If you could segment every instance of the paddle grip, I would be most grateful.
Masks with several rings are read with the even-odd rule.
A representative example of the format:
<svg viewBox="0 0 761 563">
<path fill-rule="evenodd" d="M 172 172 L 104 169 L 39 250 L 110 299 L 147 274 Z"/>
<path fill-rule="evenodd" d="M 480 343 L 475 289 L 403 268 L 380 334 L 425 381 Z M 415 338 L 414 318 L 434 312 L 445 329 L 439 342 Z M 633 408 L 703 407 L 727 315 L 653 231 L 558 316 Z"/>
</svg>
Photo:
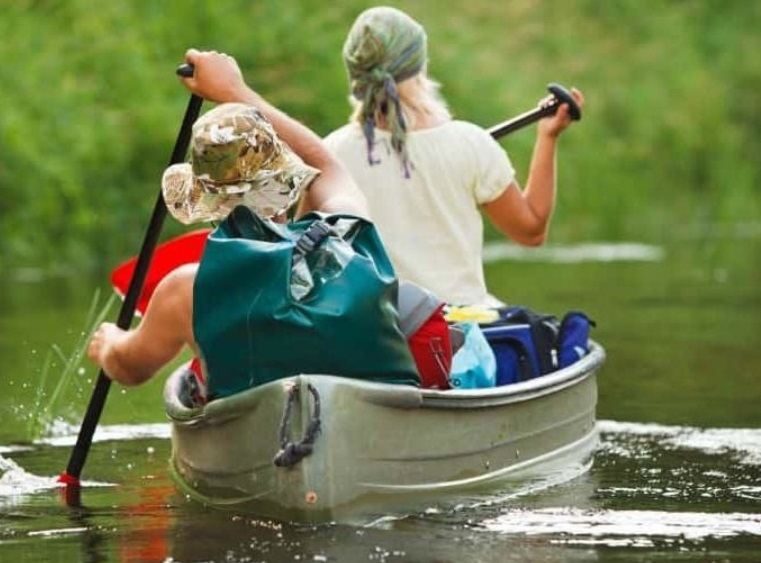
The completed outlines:
<svg viewBox="0 0 761 563">
<path fill-rule="evenodd" d="M 491 127 L 487 130 L 492 137 L 497 139 L 507 134 L 523 128 L 537 121 L 542 118 L 555 114 L 561 104 L 566 103 L 569 105 L 569 114 L 572 120 L 576 121 L 581 119 L 581 110 L 571 94 L 567 89 L 560 85 L 555 83 L 548 84 L 548 89 L 553 95 L 554 99 L 545 105 L 526 112 L 506 121 Z"/>
<path fill-rule="evenodd" d="M 176 70 L 176 74 L 182 77 L 192 77 L 194 73 L 194 66 L 188 63 L 180 64 Z"/>
</svg>

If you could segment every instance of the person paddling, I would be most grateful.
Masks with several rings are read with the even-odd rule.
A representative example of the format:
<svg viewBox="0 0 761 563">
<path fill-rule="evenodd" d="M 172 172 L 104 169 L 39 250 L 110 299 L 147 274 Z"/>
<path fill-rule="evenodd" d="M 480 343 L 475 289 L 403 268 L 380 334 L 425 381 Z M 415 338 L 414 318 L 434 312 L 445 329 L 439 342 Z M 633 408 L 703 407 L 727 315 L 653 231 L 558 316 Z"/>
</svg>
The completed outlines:
<svg viewBox="0 0 761 563">
<path fill-rule="evenodd" d="M 483 231 L 482 210 L 498 230 L 521 245 L 534 246 L 546 242 L 556 195 L 556 158 L 558 137 L 572 123 L 568 104 L 561 104 L 555 115 L 540 119 L 525 189 L 521 189 L 514 166 L 501 146 L 480 126 L 453 118 L 436 82 L 427 73 L 428 53 L 425 27 L 400 10 L 389 7 L 374 7 L 360 13 L 349 31 L 343 47 L 343 59 L 348 75 L 353 111 L 350 122 L 326 136 L 326 145 L 349 171 L 368 200 L 370 211 L 384 240 L 399 277 L 426 287 L 453 305 L 501 305 L 500 301 L 488 293 L 482 266 Z M 585 103 L 581 91 L 572 88 L 571 94 L 580 108 Z"/>
<path fill-rule="evenodd" d="M 169 212 L 184 223 L 223 219 L 240 205 L 265 220 L 281 222 L 300 217 L 311 211 L 346 214 L 361 219 L 368 216 L 365 199 L 352 179 L 324 147 L 319 136 L 272 105 L 246 85 L 235 60 L 224 53 L 191 50 L 186 53 L 186 61 L 194 67 L 194 77 L 182 79 L 194 93 L 219 104 L 200 118 L 193 126 L 191 163 L 173 164 L 162 175 L 162 188 Z M 87 353 L 90 359 L 101 366 L 109 378 L 125 385 L 139 385 L 150 379 L 187 347 L 200 359 L 205 371 L 207 356 L 224 352 L 216 349 L 206 349 L 196 338 L 196 326 L 212 320 L 239 345 L 245 346 L 246 331 L 226 324 L 225 318 L 195 318 L 194 310 L 214 310 L 207 305 L 214 300 L 214 274 L 206 275 L 203 291 L 197 287 L 199 271 L 204 267 L 205 255 L 200 264 L 184 265 L 168 274 L 157 286 L 141 322 L 132 330 L 122 330 L 112 323 L 102 323 L 89 342 Z M 406 342 L 396 323 L 395 311 L 385 308 L 387 315 L 376 318 L 387 338 L 382 343 L 372 339 L 366 346 L 381 347 L 388 366 L 393 366 L 391 377 L 405 383 L 417 384 L 418 377 Z M 311 370 L 316 365 L 324 365 L 325 349 L 314 347 L 281 359 L 278 369 L 282 377 Z M 252 365 L 240 366 L 244 381 L 232 386 L 237 390 L 258 383 L 254 357 Z M 343 355 L 335 354 L 335 375 L 355 373 L 358 365 L 341 365 Z M 271 282 L 266 273 L 251 271 L 245 274 L 262 288 Z M 345 344 L 337 335 L 332 343 L 328 334 L 325 346 L 338 350 Z M 203 373 L 206 378 L 214 377 L 215 373 Z M 223 72 L 224 80 L 219 79 L 216 72 Z M 277 332 L 277 321 L 271 328 Z M 394 278 L 383 283 L 396 283 Z"/>
</svg>

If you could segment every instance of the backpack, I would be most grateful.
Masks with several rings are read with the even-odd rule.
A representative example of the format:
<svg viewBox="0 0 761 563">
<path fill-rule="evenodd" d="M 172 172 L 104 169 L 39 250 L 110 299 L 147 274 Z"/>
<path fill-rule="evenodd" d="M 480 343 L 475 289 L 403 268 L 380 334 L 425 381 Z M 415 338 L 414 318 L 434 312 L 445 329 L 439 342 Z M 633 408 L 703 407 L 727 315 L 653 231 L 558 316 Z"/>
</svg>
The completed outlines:
<svg viewBox="0 0 761 563">
<path fill-rule="evenodd" d="M 493 322 L 482 324 L 482 329 L 497 358 L 496 386 L 503 385 L 531 379 L 565 367 L 573 363 L 588 353 L 590 328 L 596 324 L 586 315 L 578 311 L 567 312 L 559 322 L 555 315 L 539 313 L 526 307 L 518 306 L 498 308 L 499 319 Z"/>
<path fill-rule="evenodd" d="M 375 226 L 366 220 L 352 216 L 311 213 L 294 222 L 283 224 L 261 219 L 246 206 L 237 206 L 208 237 L 195 281 L 193 295 L 193 332 L 205 365 L 209 399 L 220 398 L 298 373 L 323 373 L 370 381 L 415 385 L 420 384 L 415 364 L 398 322 L 398 281 Z"/>
<path fill-rule="evenodd" d="M 397 303 L 400 328 L 406 339 L 420 377 L 421 388 L 450 389 L 450 372 L 452 367 L 454 352 L 463 345 L 465 337 L 460 325 L 450 325 L 446 320 L 444 314 L 445 303 L 429 291 L 411 282 L 399 280 Z M 200 359 L 196 357 L 191 362 L 189 369 L 186 404 L 191 405 L 202 405 L 206 403 L 206 385 L 201 366 Z"/>
<path fill-rule="evenodd" d="M 445 305 L 443 301 L 427 290 L 411 282 L 400 280 L 397 305 L 400 328 L 406 338 L 419 374 L 421 387 L 445 389 L 449 388 L 449 375 L 452 364 L 453 351 L 449 325 L 445 319 L 443 311 Z"/>
<path fill-rule="evenodd" d="M 523 381 L 551 372 L 557 367 L 556 344 L 559 331 L 559 324 L 555 316 L 537 313 L 525 307 L 512 306 L 498 309 L 499 319 L 494 322 L 482 325 L 482 329 L 497 358 L 496 386 Z"/>
<path fill-rule="evenodd" d="M 560 323 L 557 346 L 558 364 L 558 368 L 563 368 L 574 363 L 586 355 L 589 351 L 589 339 L 591 328 L 597 324 L 584 313 L 580 311 L 570 311 L 564 315 Z"/>
</svg>

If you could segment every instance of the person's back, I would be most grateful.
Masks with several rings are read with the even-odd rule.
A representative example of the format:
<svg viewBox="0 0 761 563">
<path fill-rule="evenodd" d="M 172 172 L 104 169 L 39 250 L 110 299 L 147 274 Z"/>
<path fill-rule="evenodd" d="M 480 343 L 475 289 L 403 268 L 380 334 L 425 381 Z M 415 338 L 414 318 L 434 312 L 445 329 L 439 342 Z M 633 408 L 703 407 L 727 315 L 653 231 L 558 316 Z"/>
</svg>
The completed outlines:
<svg viewBox="0 0 761 563">
<path fill-rule="evenodd" d="M 477 204 L 487 203 L 499 195 L 513 178 L 513 171 L 502 150 L 492 141 L 484 130 L 467 122 L 448 121 L 435 127 L 408 132 L 406 141 L 410 164 L 409 177 L 402 177 L 399 159 L 390 147 L 390 132 L 376 131 L 375 162 L 372 166 L 367 161 L 362 131 L 357 124 L 350 124 L 330 136 L 327 141 L 364 192 L 377 225 L 399 277 L 422 285 L 453 304 L 490 304 L 482 268 L 483 224 Z"/>
<path fill-rule="evenodd" d="M 438 92 L 438 85 L 426 76 L 427 48 L 424 27 L 399 10 L 385 7 L 366 10 L 357 18 L 345 42 L 343 54 L 350 80 L 355 111 L 349 124 L 326 136 L 326 145 L 343 163 L 367 197 L 369 206 L 399 276 L 424 286 L 451 303 L 465 305 L 499 303 L 487 292 L 482 265 L 483 229 L 481 208 L 497 228 L 520 244 L 530 245 L 541 244 L 546 236 L 555 196 L 555 138 L 568 125 L 567 107 L 561 107 L 556 117 L 542 120 L 525 191 L 519 189 L 511 162 L 500 145 L 478 126 L 453 119 Z M 580 93 L 573 91 L 578 103 L 583 103 Z"/>
</svg>

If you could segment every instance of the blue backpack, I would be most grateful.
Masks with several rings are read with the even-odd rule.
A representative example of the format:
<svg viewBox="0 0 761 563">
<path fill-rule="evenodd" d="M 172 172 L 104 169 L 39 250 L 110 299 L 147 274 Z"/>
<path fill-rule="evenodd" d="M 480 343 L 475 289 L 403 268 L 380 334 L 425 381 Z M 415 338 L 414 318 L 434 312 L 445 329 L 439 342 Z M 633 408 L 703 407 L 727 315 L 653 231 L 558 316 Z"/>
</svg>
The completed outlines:
<svg viewBox="0 0 761 563">
<path fill-rule="evenodd" d="M 557 348 L 558 362 L 558 367 L 562 368 L 572 364 L 584 357 L 589 351 L 589 340 L 591 328 L 597 324 L 584 313 L 580 311 L 570 311 L 564 315 L 561 321 L 559 329 Z"/>
<path fill-rule="evenodd" d="M 498 309 L 499 319 L 494 322 L 481 325 L 484 335 L 494 351 L 497 361 L 496 386 L 532 379 L 565 367 L 573 363 L 588 353 L 590 327 L 595 326 L 595 322 L 582 312 L 574 311 L 566 313 L 560 322 L 555 315 L 538 313 L 526 307 L 512 306 Z"/>
</svg>

